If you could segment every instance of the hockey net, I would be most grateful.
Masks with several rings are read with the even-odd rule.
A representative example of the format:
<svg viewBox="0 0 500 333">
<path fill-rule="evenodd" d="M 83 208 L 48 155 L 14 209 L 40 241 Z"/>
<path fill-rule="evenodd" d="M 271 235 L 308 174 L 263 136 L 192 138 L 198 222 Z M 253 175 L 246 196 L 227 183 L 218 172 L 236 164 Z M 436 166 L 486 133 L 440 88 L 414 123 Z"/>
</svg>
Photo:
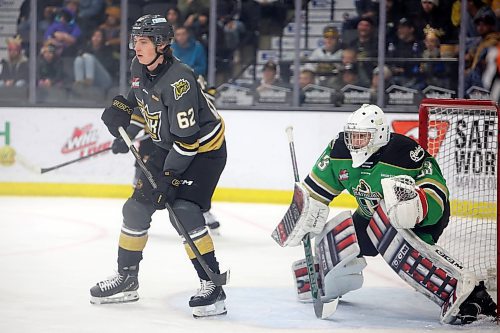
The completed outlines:
<svg viewBox="0 0 500 333">
<path fill-rule="evenodd" d="M 461 261 L 464 266 L 475 273 L 479 280 L 484 280 L 490 291 L 498 290 L 498 260 L 499 256 L 498 239 L 498 207 L 497 203 L 499 183 L 498 178 L 499 106 L 492 101 L 451 99 L 423 99 L 419 109 L 419 143 L 436 158 L 445 177 L 450 194 L 451 217 L 448 226 L 439 240 L 438 245 L 448 251 L 452 257 Z"/>
</svg>

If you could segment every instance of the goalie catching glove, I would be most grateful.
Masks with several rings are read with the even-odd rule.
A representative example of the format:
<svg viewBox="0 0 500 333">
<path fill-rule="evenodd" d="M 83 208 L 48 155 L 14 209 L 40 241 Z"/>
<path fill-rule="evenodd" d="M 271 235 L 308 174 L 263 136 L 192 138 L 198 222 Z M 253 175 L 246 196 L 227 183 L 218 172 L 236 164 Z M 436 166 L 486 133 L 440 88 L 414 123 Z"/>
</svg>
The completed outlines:
<svg viewBox="0 0 500 333">
<path fill-rule="evenodd" d="M 390 222 L 396 229 L 410 229 L 421 223 L 427 214 L 428 208 L 426 193 L 415 185 L 415 180 L 408 176 L 404 175 L 394 177 L 381 179 L 381 183 L 384 195 L 384 199 Z"/>
<path fill-rule="evenodd" d="M 299 245 L 306 234 L 311 233 L 311 237 L 314 237 L 322 231 L 327 221 L 329 210 L 328 206 L 321 202 L 311 197 L 302 184 L 296 182 L 295 187 L 294 199 L 298 195 L 303 199 L 303 205 L 299 217 L 283 246 L 295 246 Z"/>
</svg>

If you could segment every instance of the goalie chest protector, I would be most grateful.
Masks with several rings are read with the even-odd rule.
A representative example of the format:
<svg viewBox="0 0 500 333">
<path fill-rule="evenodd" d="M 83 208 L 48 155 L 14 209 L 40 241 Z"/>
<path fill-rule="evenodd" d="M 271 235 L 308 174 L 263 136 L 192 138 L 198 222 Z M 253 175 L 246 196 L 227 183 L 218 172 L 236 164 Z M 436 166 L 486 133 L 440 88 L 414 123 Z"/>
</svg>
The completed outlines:
<svg viewBox="0 0 500 333">
<path fill-rule="evenodd" d="M 313 170 L 314 175 L 330 185 L 335 192 L 340 192 L 345 189 L 356 198 L 359 205 L 358 211 L 367 219 L 371 218 L 374 210 L 383 196 L 382 188 L 380 183 L 381 179 L 398 175 L 407 175 L 416 179 L 421 172 L 423 165 L 427 158 L 432 157 L 415 141 L 401 134 L 392 133 L 389 143 L 374 154 L 361 166 L 353 169 L 351 155 L 344 142 L 344 133 L 340 133 L 338 138 L 331 143 L 329 155 L 331 162 L 328 168 L 322 168 L 318 163 Z"/>
</svg>

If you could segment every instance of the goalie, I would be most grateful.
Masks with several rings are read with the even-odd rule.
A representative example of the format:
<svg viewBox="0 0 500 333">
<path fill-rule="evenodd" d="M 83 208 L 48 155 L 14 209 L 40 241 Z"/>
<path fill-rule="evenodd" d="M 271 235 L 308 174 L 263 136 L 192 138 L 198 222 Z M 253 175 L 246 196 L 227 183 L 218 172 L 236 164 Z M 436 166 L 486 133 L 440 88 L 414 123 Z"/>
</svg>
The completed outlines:
<svg viewBox="0 0 500 333">
<path fill-rule="evenodd" d="M 409 284 L 441 307 L 441 323 L 453 323 L 457 318 L 463 323 L 469 323 L 481 316 L 496 316 L 496 305 L 487 292 L 483 282 L 475 280 L 475 276 L 461 267 L 459 263 L 435 245 L 448 223 L 450 211 L 446 182 L 435 159 L 414 141 L 406 136 L 390 132 L 384 113 L 378 106 L 365 104 L 349 116 L 345 129 L 326 148 L 303 183 L 295 185 L 294 204 L 297 197 L 302 201 L 299 217 L 285 228 L 283 220 L 272 235 L 281 246 L 298 246 L 306 234 L 315 237 L 315 258 L 319 265 L 318 279 L 322 303 L 337 299 L 348 292 L 361 288 L 363 281 L 362 271 L 366 265 L 365 256 L 381 255 L 398 275 Z M 351 211 L 342 212 L 327 222 L 329 210 L 328 204 L 345 189 L 357 199 L 358 207 L 351 217 Z M 293 267 L 299 299 L 304 301 L 310 298 L 309 283 L 305 260 L 293 262 Z"/>
</svg>

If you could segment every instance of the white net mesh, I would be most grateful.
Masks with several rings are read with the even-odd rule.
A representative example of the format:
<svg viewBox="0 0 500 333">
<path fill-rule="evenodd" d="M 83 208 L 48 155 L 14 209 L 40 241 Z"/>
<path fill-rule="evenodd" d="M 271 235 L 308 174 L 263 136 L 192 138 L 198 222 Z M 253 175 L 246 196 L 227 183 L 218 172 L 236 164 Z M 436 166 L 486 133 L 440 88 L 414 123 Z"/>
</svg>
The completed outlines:
<svg viewBox="0 0 500 333">
<path fill-rule="evenodd" d="M 451 218 L 448 226 L 441 237 L 438 244 L 445 249 L 455 258 L 459 260 L 482 280 L 492 279 L 492 274 L 496 276 L 497 258 L 497 165 L 498 143 L 498 115 L 495 107 L 462 106 L 449 104 L 449 106 L 432 106 L 427 108 L 429 115 L 429 122 L 419 125 L 428 127 L 428 151 L 435 156 L 442 170 L 450 192 L 451 206 Z"/>
</svg>

